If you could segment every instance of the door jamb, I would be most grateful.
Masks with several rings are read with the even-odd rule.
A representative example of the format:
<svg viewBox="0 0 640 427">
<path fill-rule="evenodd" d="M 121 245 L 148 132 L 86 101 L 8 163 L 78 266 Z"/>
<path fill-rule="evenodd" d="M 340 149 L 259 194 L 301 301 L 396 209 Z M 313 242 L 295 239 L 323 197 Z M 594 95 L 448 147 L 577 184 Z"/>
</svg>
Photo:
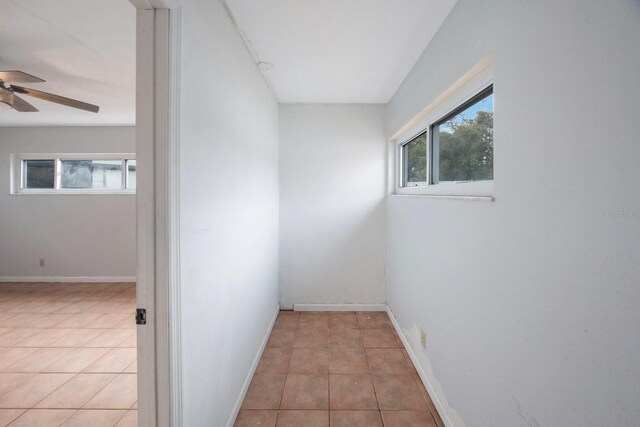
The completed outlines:
<svg viewBox="0 0 640 427">
<path fill-rule="evenodd" d="M 137 223 L 138 243 L 138 274 L 137 293 L 138 307 L 147 309 L 147 325 L 138 327 L 138 424 L 142 427 L 156 427 L 181 426 L 182 404 L 180 316 L 179 230 L 179 168 L 180 164 L 179 121 L 180 25 L 182 12 L 177 0 L 129 0 L 137 8 L 136 143 L 138 166 Z"/>
</svg>

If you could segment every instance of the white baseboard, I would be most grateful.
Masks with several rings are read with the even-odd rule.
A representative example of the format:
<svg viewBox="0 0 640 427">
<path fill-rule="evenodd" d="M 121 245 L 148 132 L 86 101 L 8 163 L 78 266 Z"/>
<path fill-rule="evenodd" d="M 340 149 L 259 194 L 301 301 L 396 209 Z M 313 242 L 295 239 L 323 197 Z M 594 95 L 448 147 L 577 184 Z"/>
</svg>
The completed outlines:
<svg viewBox="0 0 640 427">
<path fill-rule="evenodd" d="M 387 311 L 387 304 L 294 304 L 293 311 L 316 311 L 320 312 L 325 311 Z"/>
<path fill-rule="evenodd" d="M 63 276 L 0 276 L 0 282 L 32 283 L 35 282 L 55 282 L 78 283 L 103 283 L 126 282 L 136 282 L 136 276 L 71 276 L 67 277 Z"/>
<path fill-rule="evenodd" d="M 264 337 L 260 347 L 255 357 L 249 372 L 244 383 L 235 405 L 226 425 L 229 427 L 233 427 L 245 397 L 254 375 L 273 328 L 280 310 L 280 306 L 278 305 L 272 319 L 268 329 Z"/>
<path fill-rule="evenodd" d="M 452 418 L 448 413 L 447 408 L 443 403 L 439 397 L 431 383 L 429 381 L 416 355 L 406 337 L 404 332 L 397 321 L 391 309 L 387 306 L 386 311 L 398 335 L 401 339 L 402 343 L 410 357 L 417 371 L 443 422 L 446 427 L 452 427 L 455 425 L 452 420 Z"/>
</svg>

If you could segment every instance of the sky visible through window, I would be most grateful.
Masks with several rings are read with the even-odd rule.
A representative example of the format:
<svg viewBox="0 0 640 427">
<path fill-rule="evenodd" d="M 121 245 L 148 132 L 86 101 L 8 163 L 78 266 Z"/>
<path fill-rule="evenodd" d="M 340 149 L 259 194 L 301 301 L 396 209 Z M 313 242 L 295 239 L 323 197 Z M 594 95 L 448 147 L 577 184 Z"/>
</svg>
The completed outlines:
<svg viewBox="0 0 640 427">
<path fill-rule="evenodd" d="M 467 109 L 453 117 L 448 121 L 443 123 L 439 126 L 441 132 L 447 132 L 451 133 L 453 130 L 451 126 L 451 122 L 458 124 L 462 123 L 463 120 L 468 120 L 475 119 L 479 111 L 483 111 L 493 113 L 493 93 L 487 97 L 483 99 L 477 103 L 471 106 Z"/>
</svg>

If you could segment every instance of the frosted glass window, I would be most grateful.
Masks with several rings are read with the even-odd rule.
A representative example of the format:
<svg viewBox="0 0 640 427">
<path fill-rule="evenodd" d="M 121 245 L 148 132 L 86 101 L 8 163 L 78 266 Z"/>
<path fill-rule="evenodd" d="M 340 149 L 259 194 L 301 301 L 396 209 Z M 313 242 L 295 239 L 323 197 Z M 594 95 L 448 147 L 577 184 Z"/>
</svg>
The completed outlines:
<svg viewBox="0 0 640 427">
<path fill-rule="evenodd" d="M 122 186 L 122 160 L 61 160 L 61 188 L 66 189 L 120 189 Z"/>
</svg>

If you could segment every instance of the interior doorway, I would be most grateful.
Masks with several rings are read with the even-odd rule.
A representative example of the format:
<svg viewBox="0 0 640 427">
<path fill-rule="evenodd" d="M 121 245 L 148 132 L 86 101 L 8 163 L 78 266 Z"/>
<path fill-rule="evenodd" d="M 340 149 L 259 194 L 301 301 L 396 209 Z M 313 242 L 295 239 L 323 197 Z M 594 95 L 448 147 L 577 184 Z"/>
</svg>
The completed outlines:
<svg viewBox="0 0 640 427">
<path fill-rule="evenodd" d="M 168 14 L 134 1 L 121 0 L 133 16 L 132 56 L 134 69 L 119 76 L 131 75 L 134 80 L 132 108 L 138 113 L 132 124 L 105 127 L 96 122 L 76 123 L 74 117 L 65 122 L 64 110 L 49 110 L 37 100 L 33 103 L 55 128 L 34 124 L 33 130 L 25 121 L 21 129 L 0 128 L 4 140 L 16 140 L 2 160 L 2 180 L 11 181 L 10 203 L 2 203 L 3 209 L 13 204 L 21 206 L 22 214 L 1 215 L 5 218 L 39 214 L 55 235 L 49 253 L 39 256 L 39 244 L 47 242 L 32 218 L 29 226 L 6 224 L 3 231 L 20 228 L 24 237 L 30 228 L 40 238 L 27 243 L 30 258 L 36 255 L 41 273 L 4 269 L 6 264 L 17 265 L 3 255 L 0 295 L 0 425 L 89 425 L 146 426 L 169 425 L 169 365 L 167 328 L 156 330 L 168 317 L 168 267 L 166 221 L 171 217 L 163 212 L 171 198 L 167 190 L 167 143 L 170 127 L 159 116 L 168 112 L 168 59 L 169 25 Z M 76 48 L 82 58 L 82 48 L 95 53 L 105 49 L 98 37 L 83 43 L 82 34 L 93 38 L 91 24 L 84 19 L 80 10 L 58 10 L 54 16 L 45 12 L 46 2 L 33 2 L 34 10 L 25 10 L 43 27 L 58 27 L 65 34 L 48 38 L 59 44 L 68 38 L 86 46 Z M 75 74 L 73 91 L 56 91 L 92 102 L 91 95 L 73 93 L 84 85 L 108 86 L 109 82 L 81 80 L 85 61 L 68 59 L 60 73 L 42 73 L 50 80 L 48 90 L 66 74 Z M 52 164 L 53 186 L 30 191 L 21 174 L 34 169 L 47 175 Z M 89 186 L 70 188 L 64 176 L 72 162 L 75 169 L 86 169 Z M 74 255 L 79 266 L 85 258 L 95 263 L 83 272 L 64 273 L 60 254 Z M 30 67 L 25 54 L 12 60 L 19 66 L 6 65 L 10 51 L 3 48 L 2 65 L 11 68 Z M 68 24 L 76 20 L 80 29 L 70 30 L 68 26 L 54 24 L 58 17 Z M 96 101 L 107 116 L 113 112 L 108 102 Z M 32 143 L 37 139 L 49 144 L 47 152 Z M 145 311 L 139 317 L 137 327 L 135 315 L 137 307 Z M 110 222 L 96 211 L 120 220 Z M 28 30 L 27 19 L 15 21 Z M 13 242 L 13 251 L 21 253 L 15 238 Z M 84 222 L 71 217 L 83 212 Z M 51 206 L 64 201 L 60 212 Z M 116 180 L 123 185 L 117 189 L 110 188 Z M 13 193 L 14 182 L 19 191 L 26 190 L 23 194 Z M 101 252 L 95 248 L 104 248 L 109 241 L 110 249 Z M 94 1 L 91 7 L 110 2 Z M 39 43 L 46 43 L 46 37 L 38 37 Z M 38 154 L 37 160 L 25 155 Z M 96 207 L 95 211 L 87 211 L 88 206 Z"/>
</svg>

